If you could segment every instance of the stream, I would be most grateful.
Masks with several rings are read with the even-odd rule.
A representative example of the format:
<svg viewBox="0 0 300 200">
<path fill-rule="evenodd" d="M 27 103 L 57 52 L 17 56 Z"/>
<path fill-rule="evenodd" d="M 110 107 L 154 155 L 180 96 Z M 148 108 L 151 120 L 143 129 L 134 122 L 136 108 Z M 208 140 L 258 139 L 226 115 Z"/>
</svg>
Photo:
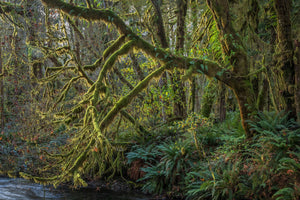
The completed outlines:
<svg viewBox="0 0 300 200">
<path fill-rule="evenodd" d="M 15 179 L 9 178 L 0 178 L 0 200 L 50 200 L 58 199 L 59 200 L 103 200 L 149 200 L 150 198 L 145 195 L 140 194 L 109 191 L 98 192 L 96 191 L 80 191 L 64 190 L 56 189 L 49 187 L 33 183 L 27 180 L 19 178 Z"/>
</svg>

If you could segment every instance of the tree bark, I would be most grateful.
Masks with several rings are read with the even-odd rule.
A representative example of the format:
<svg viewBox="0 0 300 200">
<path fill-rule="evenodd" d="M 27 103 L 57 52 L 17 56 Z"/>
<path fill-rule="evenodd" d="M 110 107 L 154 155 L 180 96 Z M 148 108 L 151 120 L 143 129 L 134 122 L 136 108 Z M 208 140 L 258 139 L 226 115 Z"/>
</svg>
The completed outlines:
<svg viewBox="0 0 300 200">
<path fill-rule="evenodd" d="M 160 44 L 162 47 L 163 48 L 168 48 L 169 46 L 169 44 L 166 37 L 165 28 L 164 24 L 160 7 L 162 3 L 161 0 L 151 0 L 153 7 L 154 5 L 156 16 L 156 22 L 155 24 L 157 28 L 157 35 L 160 42 Z"/>
<path fill-rule="evenodd" d="M 250 87 L 248 86 L 250 82 L 250 80 L 244 79 L 239 79 L 241 80 L 236 80 L 236 81 L 233 87 L 233 90 L 238 102 L 240 113 L 242 125 L 246 133 L 246 138 L 250 138 L 254 136 L 254 132 L 250 130 L 249 120 L 250 121 L 255 121 L 254 117 L 257 113 L 258 111 L 256 103 L 256 96 L 254 90 Z"/>
<path fill-rule="evenodd" d="M 250 131 L 249 120 L 254 120 L 253 116 L 257 113 L 256 96 L 251 84 L 251 81 L 249 77 L 250 65 L 243 43 L 239 35 L 235 30 L 232 24 L 229 8 L 229 4 L 228 0 L 207 0 L 207 4 L 211 11 L 220 33 L 220 40 L 223 52 L 226 57 L 229 58 L 229 61 L 232 66 L 232 71 L 235 77 L 229 77 L 230 81 L 229 85 L 233 90 L 238 101 L 239 106 L 242 125 L 246 133 L 246 137 L 250 139 L 253 135 L 253 132 Z"/>
<path fill-rule="evenodd" d="M 277 27 L 278 51 L 278 55 L 276 55 L 277 59 L 277 66 L 283 73 L 283 79 L 285 83 L 281 91 L 285 102 L 285 108 L 284 108 L 290 119 L 296 119 L 297 115 L 295 103 L 295 66 L 293 60 L 294 51 L 293 46 L 291 27 L 291 23 L 290 14 L 292 2 L 291 0 L 281 1 L 283 0 L 274 0 L 275 9 L 277 14 Z"/>
<path fill-rule="evenodd" d="M 181 80 L 180 76 L 181 76 L 180 72 L 175 68 L 174 72 L 172 75 L 172 80 L 174 95 L 173 115 L 177 117 L 184 118 L 187 116 L 186 100 L 186 96 L 184 86 L 185 88 L 184 84 Z M 185 0 L 177 0 L 177 6 L 178 10 L 177 15 L 177 23 L 176 42 L 176 46 L 175 48 L 177 52 L 181 55 L 182 55 L 184 51 L 185 31 L 185 20 L 187 12 L 187 1 Z"/>
<path fill-rule="evenodd" d="M 38 59 L 37 53 L 35 49 L 35 43 L 34 45 L 36 38 L 36 33 L 39 32 L 33 25 L 34 23 L 35 25 L 34 18 L 38 17 L 39 16 L 34 16 L 35 12 L 34 14 L 31 10 L 33 6 L 34 1 L 27 0 L 26 3 L 26 9 L 28 12 L 28 19 L 29 23 L 27 23 L 28 27 L 28 33 L 26 36 L 26 41 L 28 49 L 28 61 L 32 63 L 30 67 L 32 72 L 30 75 L 31 77 L 30 76 L 33 85 L 35 86 L 36 85 L 35 80 L 37 79 L 41 79 L 43 76 L 42 68 L 42 64 Z"/>
<path fill-rule="evenodd" d="M 0 97 L 1 95 L 0 102 L 0 119 L 1 117 L 0 124 L 1 122 L 0 127 L 2 132 L 4 129 L 5 124 L 4 107 L 4 69 L 2 65 L 2 42 L 0 38 L 0 74 L 2 74 L 0 82 Z"/>
<path fill-rule="evenodd" d="M 297 62 L 295 64 L 295 99 L 296 109 L 297 117 L 297 121 L 300 122 L 300 41 L 299 43 L 296 39 L 295 44 L 295 56 L 297 60 Z"/>
<path fill-rule="evenodd" d="M 196 102 L 196 79 L 197 78 L 193 77 L 191 82 L 190 85 L 191 89 L 190 90 L 191 95 L 190 93 L 190 108 L 189 108 L 192 113 L 196 112 L 196 104 L 195 106 Z"/>
<path fill-rule="evenodd" d="M 224 84 L 220 83 L 219 84 L 220 91 L 219 100 L 219 114 L 220 122 L 223 122 L 225 120 L 226 116 L 226 95 L 225 97 L 226 92 L 226 88 Z"/>
</svg>

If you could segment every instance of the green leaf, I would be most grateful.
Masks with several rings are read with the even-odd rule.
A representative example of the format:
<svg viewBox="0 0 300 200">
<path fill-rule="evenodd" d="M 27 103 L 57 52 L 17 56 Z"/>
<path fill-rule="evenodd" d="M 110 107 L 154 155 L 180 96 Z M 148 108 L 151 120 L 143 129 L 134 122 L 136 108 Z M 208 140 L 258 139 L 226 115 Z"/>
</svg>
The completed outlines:
<svg viewBox="0 0 300 200">
<path fill-rule="evenodd" d="M 201 70 L 197 69 L 196 71 L 200 73 L 200 74 L 204 74 L 203 73 Z"/>
</svg>

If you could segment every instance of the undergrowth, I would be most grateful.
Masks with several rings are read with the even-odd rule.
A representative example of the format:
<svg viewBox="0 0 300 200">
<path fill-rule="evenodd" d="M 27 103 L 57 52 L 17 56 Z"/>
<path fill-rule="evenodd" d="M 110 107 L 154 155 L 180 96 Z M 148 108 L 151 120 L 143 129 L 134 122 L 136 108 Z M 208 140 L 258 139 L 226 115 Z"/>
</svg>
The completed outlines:
<svg viewBox="0 0 300 200">
<path fill-rule="evenodd" d="M 293 121 L 287 119 L 287 115 L 271 113 L 259 113 L 254 122 L 250 122 L 251 130 L 256 133 L 252 139 L 246 139 L 240 123 L 239 113 L 228 113 L 226 121 L 222 123 L 214 123 L 209 119 L 196 114 L 190 115 L 186 120 L 159 127 L 153 129 L 149 135 L 140 135 L 129 132 L 120 133 L 121 137 L 115 141 L 127 147 L 122 148 L 126 156 L 118 161 L 124 163 L 120 168 L 128 173 L 122 173 L 124 177 L 146 192 L 160 194 L 172 199 L 176 198 L 183 199 L 212 199 L 216 200 L 229 199 L 240 200 L 255 199 L 262 200 L 266 199 L 275 200 L 299 200 L 300 192 L 300 125 Z M 38 137 L 26 138 L 13 132 L 1 136 L 0 144 L 2 151 L 0 152 L 1 160 L 0 169 L 3 170 L 16 172 L 20 171 L 40 174 L 45 158 L 41 151 L 45 149 L 63 145 L 68 138 L 65 138 L 64 129 L 56 129 L 50 137 Z M 96 156 L 98 149 L 92 150 Z M 102 163 L 100 157 L 95 161 Z M 37 170 L 32 172 L 32 168 Z"/>
<path fill-rule="evenodd" d="M 136 144 L 133 148 L 127 155 L 128 163 L 131 164 L 138 160 L 143 163 L 137 170 L 141 172 L 136 180 L 143 183 L 142 190 L 152 193 L 165 194 L 171 198 L 179 197 L 189 199 L 231 199 L 240 200 L 254 199 L 295 200 L 299 198 L 300 192 L 300 126 L 296 122 L 287 120 L 287 115 L 271 113 L 260 113 L 255 121 L 250 123 L 252 130 L 256 133 L 255 137 L 250 140 L 245 138 L 237 113 L 232 113 L 224 123 L 218 124 L 214 124 L 200 117 L 192 119 L 187 119 L 187 123 L 182 122 L 172 127 L 173 130 L 177 128 L 184 131 L 174 131 L 173 140 L 169 139 L 157 141 L 153 141 L 153 145 L 147 146 L 148 143 L 140 144 Z M 164 134 L 162 131 L 161 135 L 162 139 Z"/>
</svg>

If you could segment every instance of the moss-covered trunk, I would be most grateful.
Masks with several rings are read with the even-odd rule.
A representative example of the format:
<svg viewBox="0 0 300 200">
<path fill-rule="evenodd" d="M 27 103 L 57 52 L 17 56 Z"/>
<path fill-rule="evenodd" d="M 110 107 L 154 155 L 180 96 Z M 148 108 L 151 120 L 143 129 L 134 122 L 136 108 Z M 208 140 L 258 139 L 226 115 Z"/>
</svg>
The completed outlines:
<svg viewBox="0 0 300 200">
<path fill-rule="evenodd" d="M 229 0 L 206 0 L 207 4 L 213 16 L 220 34 L 219 36 L 224 56 L 228 58 L 230 63 L 232 67 L 233 76 L 228 77 L 229 80 L 227 84 L 232 88 L 234 92 L 237 99 L 240 111 L 241 118 L 242 124 L 246 134 L 246 138 L 250 138 L 254 135 L 250 130 L 249 124 L 249 120 L 253 120 L 253 116 L 257 113 L 256 95 L 253 89 L 251 80 L 249 74 L 251 65 L 243 43 L 243 40 L 235 29 L 232 23 L 233 21 L 231 18 Z"/>
<path fill-rule="evenodd" d="M 241 122 L 246 134 L 246 138 L 252 138 L 254 133 L 250 130 L 249 121 L 249 120 L 253 121 L 254 119 L 255 114 L 257 114 L 257 109 L 256 104 L 255 93 L 253 89 L 249 86 L 250 80 L 248 79 L 243 79 L 236 81 L 236 84 L 234 84 L 233 89 L 234 92 L 238 102 L 240 113 L 241 118 Z"/>
<path fill-rule="evenodd" d="M 282 85 L 281 92 L 285 102 L 284 110 L 289 114 L 289 118 L 297 119 L 295 100 L 295 67 L 293 59 L 294 52 L 292 39 L 291 24 L 290 13 L 292 4 L 292 0 L 281 1 L 283 0 L 274 0 L 275 9 L 277 14 L 277 30 L 278 48 L 278 52 L 276 52 L 277 66 L 282 72 L 282 77 L 281 77 L 284 81 L 285 85 Z"/>
<path fill-rule="evenodd" d="M 173 74 L 172 75 L 172 81 L 174 94 L 174 98 L 173 115 L 177 117 L 182 117 L 182 118 L 186 117 L 187 113 L 186 99 L 185 88 L 184 84 L 181 80 L 180 75 L 181 77 L 181 73 L 176 69 L 175 69 Z M 177 0 L 177 6 L 178 10 L 177 15 L 177 21 L 176 42 L 176 50 L 179 54 L 183 54 L 184 50 L 185 34 L 185 20 L 187 12 L 187 1 L 185 0 Z"/>
<path fill-rule="evenodd" d="M 295 64 L 295 100 L 297 116 L 297 121 L 300 122 L 300 43 L 297 41 L 295 41 L 295 56 L 297 60 Z"/>
</svg>

